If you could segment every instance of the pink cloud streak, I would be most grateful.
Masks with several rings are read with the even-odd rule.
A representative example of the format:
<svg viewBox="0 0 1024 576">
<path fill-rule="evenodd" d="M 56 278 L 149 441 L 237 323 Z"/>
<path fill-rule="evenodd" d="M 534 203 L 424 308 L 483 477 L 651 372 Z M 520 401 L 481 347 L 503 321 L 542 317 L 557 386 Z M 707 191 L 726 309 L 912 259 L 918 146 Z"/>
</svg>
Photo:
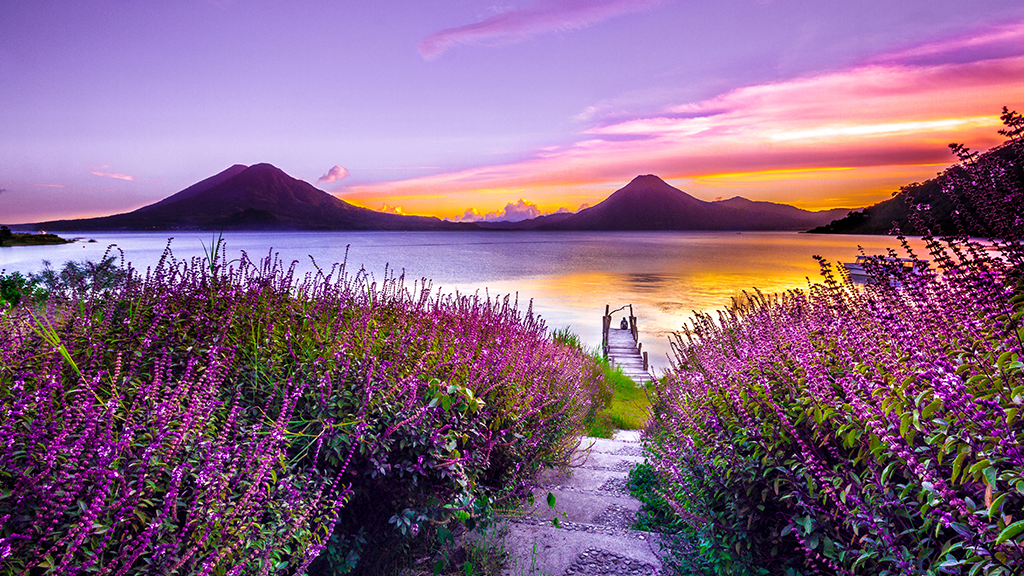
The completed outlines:
<svg viewBox="0 0 1024 576">
<path fill-rule="evenodd" d="M 126 181 L 139 182 L 139 180 L 133 176 L 124 174 L 116 173 L 112 173 L 97 171 L 89 171 L 92 175 L 109 178 L 117 179 Z"/>
<path fill-rule="evenodd" d="M 496 15 L 476 23 L 439 31 L 422 39 L 417 46 L 422 57 L 428 60 L 435 59 L 456 44 L 500 45 L 519 42 L 540 34 L 585 28 L 609 19 L 627 14 L 646 10 L 662 3 L 662 0 L 540 0 L 528 6 Z"/>
</svg>

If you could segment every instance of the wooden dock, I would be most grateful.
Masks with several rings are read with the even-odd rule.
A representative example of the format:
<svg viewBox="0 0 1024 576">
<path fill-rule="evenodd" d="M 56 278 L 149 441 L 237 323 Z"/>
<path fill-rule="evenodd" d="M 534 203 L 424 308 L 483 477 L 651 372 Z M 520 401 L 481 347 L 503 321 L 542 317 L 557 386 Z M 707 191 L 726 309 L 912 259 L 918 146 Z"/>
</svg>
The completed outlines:
<svg viewBox="0 0 1024 576">
<path fill-rule="evenodd" d="M 636 318 L 633 314 L 631 304 L 615 310 L 610 310 L 610 306 L 606 306 L 605 314 L 602 320 L 602 345 L 604 354 L 608 359 L 612 367 L 621 367 L 624 374 L 638 383 L 643 384 L 653 380 L 649 367 L 648 353 L 642 350 L 642 345 L 638 341 L 638 332 Z M 627 318 L 627 328 L 621 328 L 619 324 L 613 323 L 613 314 L 627 308 L 630 310 Z"/>
</svg>

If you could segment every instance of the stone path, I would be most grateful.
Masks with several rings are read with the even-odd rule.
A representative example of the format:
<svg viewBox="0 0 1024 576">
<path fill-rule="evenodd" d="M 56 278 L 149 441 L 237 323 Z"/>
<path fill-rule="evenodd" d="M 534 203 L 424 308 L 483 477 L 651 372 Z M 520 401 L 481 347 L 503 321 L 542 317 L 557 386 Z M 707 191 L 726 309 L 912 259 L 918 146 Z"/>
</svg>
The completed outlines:
<svg viewBox="0 0 1024 576">
<path fill-rule="evenodd" d="M 534 492 L 535 503 L 525 516 L 511 519 L 506 544 L 510 557 L 504 572 L 509 576 L 544 575 L 550 576 L 587 575 L 652 575 L 661 573 L 662 564 L 656 552 L 655 534 L 630 529 L 641 504 L 626 491 L 626 478 L 632 465 L 642 460 L 638 431 L 618 431 L 613 440 L 584 437 L 577 451 L 571 476 L 547 471 L 539 477 L 540 485 Z M 557 498 L 554 511 L 546 504 L 549 491 Z M 552 519 L 558 514 L 560 529 L 553 526 Z"/>
</svg>

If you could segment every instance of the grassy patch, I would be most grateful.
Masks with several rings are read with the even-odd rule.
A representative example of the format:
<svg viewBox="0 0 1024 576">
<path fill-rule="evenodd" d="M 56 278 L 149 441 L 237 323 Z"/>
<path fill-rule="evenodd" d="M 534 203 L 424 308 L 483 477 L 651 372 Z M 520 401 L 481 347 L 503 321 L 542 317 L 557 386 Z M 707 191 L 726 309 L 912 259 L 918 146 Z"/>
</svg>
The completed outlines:
<svg viewBox="0 0 1024 576">
<path fill-rule="evenodd" d="M 614 429 L 621 429 L 630 430 L 643 428 L 649 419 L 651 402 L 649 398 L 647 389 L 623 374 L 621 368 L 611 368 L 606 360 L 601 359 L 600 363 L 606 380 L 610 385 L 613 393 L 610 405 L 599 411 L 594 419 L 587 427 L 587 435 L 596 437 L 611 438 Z"/>
</svg>

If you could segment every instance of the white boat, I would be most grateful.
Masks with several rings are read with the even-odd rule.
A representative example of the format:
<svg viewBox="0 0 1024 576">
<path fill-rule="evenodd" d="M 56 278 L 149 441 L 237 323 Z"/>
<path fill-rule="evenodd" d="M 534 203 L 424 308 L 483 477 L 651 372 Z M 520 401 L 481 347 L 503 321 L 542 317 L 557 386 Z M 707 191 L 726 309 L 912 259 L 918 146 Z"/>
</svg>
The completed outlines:
<svg viewBox="0 0 1024 576">
<path fill-rule="evenodd" d="M 856 257 L 855 263 L 842 263 L 852 281 L 859 283 L 866 283 L 874 279 L 868 271 L 869 266 L 876 266 L 888 276 L 890 283 L 898 283 L 898 276 L 907 273 L 920 274 L 927 265 L 919 261 L 909 258 L 898 258 L 890 256 L 882 256 L 878 255 L 870 256 L 861 255 Z"/>
</svg>

